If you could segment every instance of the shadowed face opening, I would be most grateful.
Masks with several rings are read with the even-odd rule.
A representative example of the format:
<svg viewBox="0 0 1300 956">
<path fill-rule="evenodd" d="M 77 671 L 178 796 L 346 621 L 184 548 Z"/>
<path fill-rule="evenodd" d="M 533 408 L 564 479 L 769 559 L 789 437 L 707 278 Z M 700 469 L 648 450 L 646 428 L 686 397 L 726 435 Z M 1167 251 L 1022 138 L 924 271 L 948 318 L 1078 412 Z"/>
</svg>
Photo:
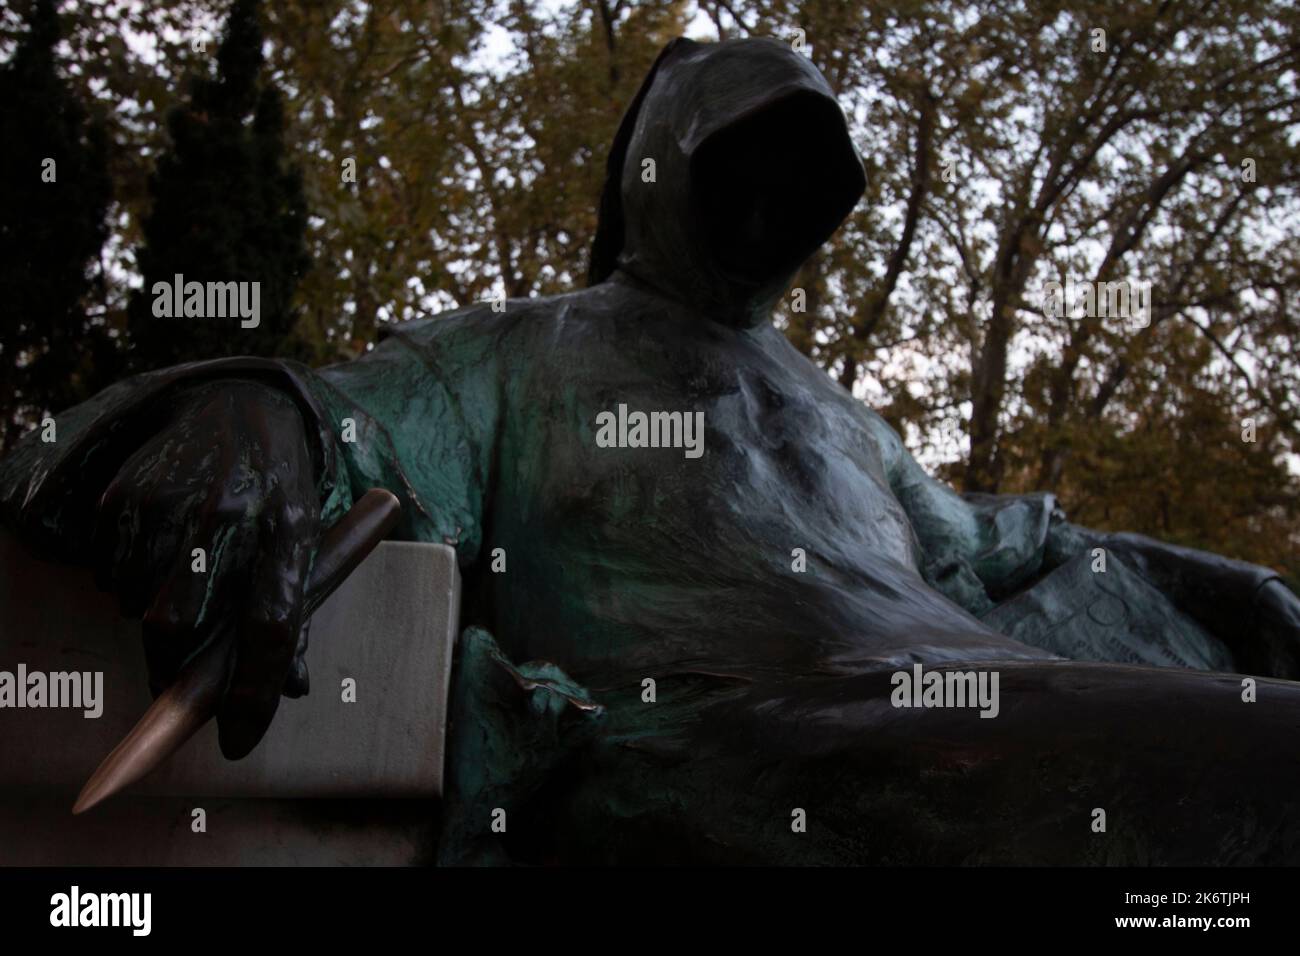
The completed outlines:
<svg viewBox="0 0 1300 956">
<path fill-rule="evenodd" d="M 691 157 L 694 199 L 705 243 L 728 278 L 754 287 L 792 274 L 834 231 L 851 210 L 865 185 L 862 169 L 849 140 L 839 108 L 833 100 L 812 92 L 796 92 L 744 117 L 707 137 Z"/>
</svg>

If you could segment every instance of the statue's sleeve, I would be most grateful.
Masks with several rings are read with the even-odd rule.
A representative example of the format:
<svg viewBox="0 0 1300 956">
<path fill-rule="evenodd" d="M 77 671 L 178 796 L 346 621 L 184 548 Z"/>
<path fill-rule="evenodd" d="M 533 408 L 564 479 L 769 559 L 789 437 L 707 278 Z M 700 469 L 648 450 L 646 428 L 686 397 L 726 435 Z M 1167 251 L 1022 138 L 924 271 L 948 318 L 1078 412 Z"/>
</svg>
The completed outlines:
<svg viewBox="0 0 1300 956">
<path fill-rule="evenodd" d="M 77 563 L 87 561 L 99 498 L 127 458 L 151 435 L 164 427 L 178 393 L 217 380 L 252 381 L 292 397 L 306 421 L 321 502 L 332 515 L 342 514 L 350 503 L 346 471 L 339 467 L 335 442 L 326 428 L 326 408 L 316 400 L 311 371 L 298 363 L 248 357 L 238 357 L 179 365 L 126 378 L 84 402 L 49 417 L 23 437 L 0 462 L 0 519 L 38 552 L 53 559 Z"/>
<path fill-rule="evenodd" d="M 1290 677 L 1300 673 L 1300 602 L 1272 569 L 1130 533 L 1105 533 L 1071 524 L 1051 493 L 1016 495 L 960 494 L 926 473 L 883 422 L 876 425 L 894 493 L 907 512 L 920 548 L 920 569 L 928 583 L 1002 633 L 1065 657 L 1248 672 Z"/>
<path fill-rule="evenodd" d="M 396 537 L 453 544 L 464 562 L 472 562 L 480 545 L 484 490 L 497 412 L 497 376 L 493 349 L 465 323 L 447 319 L 447 335 L 432 326 L 417 332 L 396 331 L 360 359 L 316 371 L 296 362 L 242 357 L 181 365 L 125 379 L 79 405 L 53 416 L 53 428 L 33 428 L 0 463 L 0 516 L 36 550 L 60 561 L 87 561 L 98 498 L 129 455 L 149 436 L 165 426 L 167 412 L 178 392 L 218 379 L 255 381 L 291 396 L 302 413 L 313 450 L 324 525 L 333 524 L 368 487 L 385 487 L 396 494 L 404 506 Z"/>
<path fill-rule="evenodd" d="M 507 351 L 506 332 L 491 322 L 476 322 L 474 312 L 402 325 L 387 330 L 380 344 L 358 360 L 321 370 L 309 379 L 314 394 L 326 411 L 348 484 L 358 494 L 370 487 L 385 487 L 399 497 L 403 506 L 398 538 L 445 543 L 456 548 L 462 564 L 472 563 L 481 549 L 483 516 L 500 414 L 500 356 Z"/>
<path fill-rule="evenodd" d="M 872 422 L 883 455 L 892 490 L 906 512 L 919 546 L 919 569 L 929 584 L 978 617 L 1002 599 L 1037 578 L 1043 572 L 1050 529 L 1063 517 L 1053 495 L 1044 493 L 1017 495 L 960 495 L 946 484 L 931 477 L 905 448 L 895 431 L 880 419 Z"/>
</svg>

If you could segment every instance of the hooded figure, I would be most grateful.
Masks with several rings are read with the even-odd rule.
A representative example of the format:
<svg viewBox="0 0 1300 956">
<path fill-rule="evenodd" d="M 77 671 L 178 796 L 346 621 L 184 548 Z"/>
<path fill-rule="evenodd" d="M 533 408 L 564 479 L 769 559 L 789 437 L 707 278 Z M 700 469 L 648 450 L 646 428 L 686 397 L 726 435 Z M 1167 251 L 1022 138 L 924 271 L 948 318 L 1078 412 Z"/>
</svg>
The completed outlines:
<svg viewBox="0 0 1300 956">
<path fill-rule="evenodd" d="M 96 563 L 129 612 L 143 613 L 150 670 L 162 684 L 214 630 L 206 594 L 153 596 L 130 568 L 156 568 L 194 538 L 125 534 L 183 497 L 163 463 L 214 418 L 189 409 L 264 403 L 255 428 L 220 427 L 223 438 L 254 456 L 302 420 L 302 440 L 271 464 L 276 492 L 327 526 L 367 487 L 385 486 L 403 501 L 399 538 L 453 544 L 465 575 L 464 630 L 455 666 L 442 861 L 1047 863 L 1124 862 L 1199 864 L 1300 861 L 1300 833 L 1287 812 L 1297 785 L 1299 603 L 1271 571 L 1129 535 L 1102 535 L 1066 524 L 1051 495 L 961 497 L 923 472 L 892 429 L 797 352 L 770 321 L 794 274 L 849 214 L 864 189 L 864 169 L 829 87 L 808 60 L 776 40 L 674 41 L 663 51 L 624 119 L 611 152 L 588 289 L 398 325 L 363 359 L 315 372 L 290 362 L 232 358 L 139 376 L 60 416 L 57 445 L 26 439 L 0 467 L 0 505 L 30 542 L 68 560 Z M 221 744 L 234 757 L 253 746 L 276 706 L 248 675 L 269 673 L 291 695 L 306 691 L 305 640 L 276 643 L 244 621 Z M 290 572 L 260 591 L 235 566 L 211 574 L 250 588 L 241 606 L 292 605 L 302 586 Z M 255 578 L 266 544 L 232 547 Z M 1233 669 L 1277 678 L 1247 694 Z M 494 810 L 508 811 L 508 833 L 493 832 Z"/>
</svg>

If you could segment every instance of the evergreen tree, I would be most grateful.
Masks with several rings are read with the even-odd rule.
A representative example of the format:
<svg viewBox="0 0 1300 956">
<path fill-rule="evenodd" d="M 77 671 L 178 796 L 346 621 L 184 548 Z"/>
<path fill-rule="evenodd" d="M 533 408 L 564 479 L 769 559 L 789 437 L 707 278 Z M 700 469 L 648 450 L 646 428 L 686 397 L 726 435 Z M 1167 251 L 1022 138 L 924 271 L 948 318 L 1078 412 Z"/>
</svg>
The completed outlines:
<svg viewBox="0 0 1300 956">
<path fill-rule="evenodd" d="M 107 384 L 117 371 L 117 343 L 106 326 L 86 315 L 82 300 L 102 277 L 90 268 L 107 236 L 104 219 L 111 191 L 106 162 L 106 136 L 101 123 L 89 121 L 79 101 L 56 72 L 55 48 L 60 38 L 59 19 L 52 0 L 35 0 L 28 11 L 27 28 L 11 60 L 0 69 L 0 178 L 4 193 L 0 213 L 0 451 L 9 447 L 20 434 L 46 414 L 77 403 Z"/>
<path fill-rule="evenodd" d="M 133 296 L 128 316 L 134 368 L 155 368 L 186 361 L 241 354 L 288 357 L 305 357 L 305 346 L 297 332 L 293 298 L 297 283 L 310 264 L 304 238 L 306 207 L 299 171 L 284 160 L 283 107 L 278 89 L 261 79 L 263 38 L 254 0 L 235 0 L 217 54 L 217 78 L 198 76 L 190 80 L 188 102 L 175 108 L 167 118 L 171 147 L 160 159 L 150 184 L 152 208 L 143 225 L 144 243 L 137 256 L 145 285 Z M 155 283 L 171 284 L 178 273 L 186 282 L 259 282 L 259 325 L 244 329 L 238 317 L 155 315 Z"/>
</svg>

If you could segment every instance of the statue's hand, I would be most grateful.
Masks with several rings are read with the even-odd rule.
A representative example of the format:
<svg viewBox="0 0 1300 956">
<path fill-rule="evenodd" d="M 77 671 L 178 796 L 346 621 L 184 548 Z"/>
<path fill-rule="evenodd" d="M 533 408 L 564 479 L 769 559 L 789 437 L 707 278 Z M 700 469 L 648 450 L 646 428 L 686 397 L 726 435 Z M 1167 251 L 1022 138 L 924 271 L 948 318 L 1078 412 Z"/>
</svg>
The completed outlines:
<svg viewBox="0 0 1300 956">
<path fill-rule="evenodd" d="M 142 618 L 146 660 L 155 694 L 172 681 L 193 654 L 213 640 L 233 640 L 235 655 L 231 680 L 217 714 L 222 752 L 234 759 L 253 749 L 273 717 L 281 690 L 302 692 L 307 674 L 300 660 L 295 666 L 304 587 L 319 528 L 319 509 L 312 459 L 301 414 L 291 399 L 266 386 L 246 381 L 218 381 L 180 395 L 166 425 L 128 458 L 104 493 L 97 512 L 93 548 L 99 585 L 117 594 L 123 615 Z"/>
</svg>

